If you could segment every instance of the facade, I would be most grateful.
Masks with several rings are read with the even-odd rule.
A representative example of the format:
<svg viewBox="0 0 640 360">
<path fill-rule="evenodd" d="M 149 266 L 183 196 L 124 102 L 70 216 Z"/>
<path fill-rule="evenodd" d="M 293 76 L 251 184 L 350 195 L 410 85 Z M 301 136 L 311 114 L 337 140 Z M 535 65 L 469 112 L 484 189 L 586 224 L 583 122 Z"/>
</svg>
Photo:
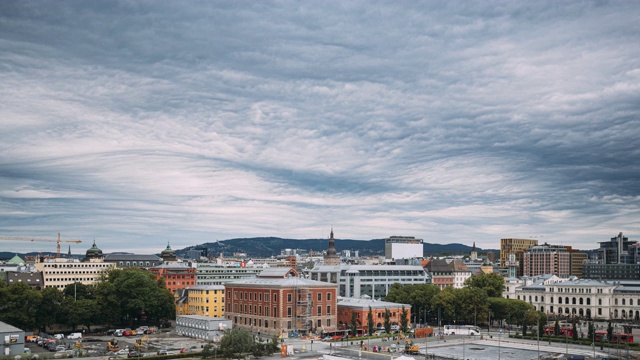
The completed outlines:
<svg viewBox="0 0 640 360">
<path fill-rule="evenodd" d="M 584 262 L 583 267 L 584 277 L 592 279 L 630 280 L 640 278 L 640 244 L 635 241 L 630 241 L 621 232 L 617 236 L 612 238 L 607 242 L 600 242 L 600 247 L 598 250 L 598 259 Z"/>
<path fill-rule="evenodd" d="M 569 249 L 570 257 L 570 274 L 579 278 L 584 278 L 583 264 L 588 260 L 588 254 L 575 250 Z"/>
<path fill-rule="evenodd" d="M 548 314 L 563 317 L 593 318 L 599 320 L 640 320 L 640 281 L 604 281 L 589 279 L 579 279 L 572 277 L 564 279 L 546 276 L 537 278 L 507 279 L 504 296 L 521 300 L 531 303 L 535 308 Z"/>
<path fill-rule="evenodd" d="M 264 270 L 264 267 L 257 267 L 253 266 L 251 267 L 229 266 L 218 265 L 217 263 L 198 263 L 196 269 L 196 283 L 199 285 L 222 285 L 230 281 L 245 279 L 253 279 Z"/>
<path fill-rule="evenodd" d="M 162 259 L 155 255 L 133 254 L 107 254 L 104 258 L 104 262 L 116 264 L 115 265 L 116 268 L 128 268 L 132 267 L 146 269 L 162 264 Z"/>
<path fill-rule="evenodd" d="M 500 268 L 508 268 L 508 262 L 509 254 L 516 254 L 517 261 L 519 260 L 517 254 L 523 252 L 530 247 L 538 245 L 538 240 L 525 239 L 511 238 L 504 238 L 500 240 Z"/>
<path fill-rule="evenodd" d="M 454 286 L 454 275 L 452 270 L 446 260 L 442 259 L 432 259 L 426 264 L 426 268 L 429 272 L 431 276 L 431 280 L 432 284 L 438 286 L 442 290 L 448 286 Z"/>
<path fill-rule="evenodd" d="M 226 283 L 226 318 L 232 321 L 234 327 L 239 327 L 255 333 L 259 332 L 263 334 L 288 336 L 290 334 L 308 334 L 312 332 L 318 333 L 324 330 L 333 330 L 337 328 L 337 285 L 328 283 L 298 278 L 295 269 L 277 268 L 272 268 L 267 272 L 263 272 L 256 279 L 240 280 Z"/>
<path fill-rule="evenodd" d="M 20 355 L 24 353 L 25 345 L 25 332 L 22 330 L 6 323 L 0 321 L 0 339 L 3 341 L 0 341 L 0 355 L 6 355 L 4 356 L 15 355 Z"/>
<path fill-rule="evenodd" d="M 221 285 L 212 285 L 210 286 L 200 285 L 185 289 L 187 292 L 187 309 L 189 315 L 199 315 L 209 317 L 213 317 L 222 318 L 224 315 L 225 288 Z"/>
<path fill-rule="evenodd" d="M 337 317 L 338 325 L 338 329 L 343 330 L 349 329 L 353 313 L 356 313 L 356 320 L 357 328 L 366 334 L 368 327 L 368 315 L 371 310 L 374 322 L 374 328 L 383 328 L 385 311 L 389 309 L 391 325 L 400 325 L 402 316 L 403 306 L 406 313 L 407 324 L 410 324 L 411 314 L 411 305 L 380 301 L 364 298 L 344 298 L 340 297 L 337 304 L 338 310 Z"/>
<path fill-rule="evenodd" d="M 533 246 L 525 250 L 523 256 L 523 276 L 535 276 L 547 274 L 552 274 L 561 277 L 566 277 L 570 275 L 571 267 L 570 253 L 564 246 L 554 245 L 550 245 L 546 244 Z"/>
<path fill-rule="evenodd" d="M 310 270 L 305 270 L 305 276 L 312 280 L 330 283 L 339 285 L 339 296 L 359 298 L 366 295 L 374 299 L 383 299 L 387 294 L 394 283 L 407 284 L 418 284 L 431 283 L 431 278 L 428 272 L 420 265 L 345 265 L 335 266 L 317 266 Z"/>
<path fill-rule="evenodd" d="M 223 335 L 225 330 L 233 328 L 230 320 L 219 318 L 214 318 L 205 316 L 193 315 L 176 316 L 176 331 L 178 335 L 210 341 L 219 341 Z"/>
<path fill-rule="evenodd" d="M 26 284 L 33 289 L 38 290 L 42 290 L 44 287 L 44 280 L 42 272 L 37 271 L 35 272 L 10 272 L 0 273 L 0 279 L 5 280 L 7 285 L 11 285 L 15 283 L 21 282 Z M 3 275 L 5 275 L 4 279 L 3 279 Z"/>
<path fill-rule="evenodd" d="M 157 281 L 162 277 L 165 279 L 166 287 L 170 290 L 172 294 L 176 294 L 176 290 L 196 286 L 196 269 L 184 263 L 173 262 L 175 263 L 166 263 L 149 269 L 150 272 L 155 275 Z"/>
<path fill-rule="evenodd" d="M 392 236 L 385 239 L 385 259 L 403 259 L 422 258 L 424 253 L 423 246 L 423 239 L 416 239 L 415 237 L 401 236 Z"/>
<path fill-rule="evenodd" d="M 102 252 L 96 245 L 95 240 L 92 247 L 86 251 L 86 255 L 83 261 L 75 259 L 58 258 L 38 259 L 35 265 L 36 270 L 41 272 L 43 277 L 44 287 L 55 287 L 62 290 L 68 285 L 77 282 L 87 285 L 92 285 L 99 281 L 109 271 L 115 268 L 114 264 L 104 262 Z"/>
<path fill-rule="evenodd" d="M 337 254 L 337 252 L 335 248 L 335 241 L 334 237 L 333 228 L 330 233 L 329 246 L 324 257 L 324 264 L 327 265 L 339 265 L 340 263 L 340 258 Z"/>
</svg>

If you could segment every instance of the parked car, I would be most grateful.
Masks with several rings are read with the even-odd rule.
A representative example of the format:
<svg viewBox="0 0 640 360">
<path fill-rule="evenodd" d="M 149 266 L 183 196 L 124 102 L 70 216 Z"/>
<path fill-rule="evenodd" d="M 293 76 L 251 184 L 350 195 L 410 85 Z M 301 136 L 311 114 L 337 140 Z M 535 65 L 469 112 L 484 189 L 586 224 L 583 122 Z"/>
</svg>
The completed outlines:
<svg viewBox="0 0 640 360">
<path fill-rule="evenodd" d="M 67 350 L 66 346 L 62 345 L 57 345 L 55 348 L 55 350 L 56 352 L 61 351 L 65 351 Z"/>
<path fill-rule="evenodd" d="M 168 351 L 163 349 L 164 350 L 159 350 L 157 353 L 157 355 L 168 355 Z"/>
<path fill-rule="evenodd" d="M 110 329 L 106 331 L 106 334 L 107 336 L 114 335 L 114 334 L 116 330 L 114 329 Z"/>
<path fill-rule="evenodd" d="M 124 330 L 122 329 L 118 329 L 114 331 L 113 335 L 119 337 L 123 336 L 123 334 Z"/>
<path fill-rule="evenodd" d="M 133 351 L 134 352 L 129 352 L 127 356 L 129 358 L 133 358 L 140 357 L 144 356 L 139 352 Z"/>
<path fill-rule="evenodd" d="M 64 334 L 55 334 L 54 337 L 56 339 L 61 340 L 65 338 Z"/>
</svg>

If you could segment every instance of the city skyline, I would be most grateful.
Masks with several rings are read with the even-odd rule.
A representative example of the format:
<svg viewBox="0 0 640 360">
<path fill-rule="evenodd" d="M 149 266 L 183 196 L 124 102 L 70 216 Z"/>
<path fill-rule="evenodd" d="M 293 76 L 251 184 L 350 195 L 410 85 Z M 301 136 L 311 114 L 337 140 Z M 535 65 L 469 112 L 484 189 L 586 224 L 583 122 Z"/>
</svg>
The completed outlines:
<svg viewBox="0 0 640 360">
<path fill-rule="evenodd" d="M 219 240 L 247 237 L 328 238 L 332 227 L 337 238 L 366 240 L 397 235 L 418 237 L 429 243 L 474 243 L 481 248 L 498 248 L 501 238 L 535 238 L 547 243 L 591 249 L 621 232 L 637 241 L 640 230 L 640 105 L 640 2 L 488 2 L 244 2 L 2 1 L 0 11 L 0 236 L 15 236 L 80 239 L 88 249 L 94 239 L 104 251 L 157 252 L 169 241 L 174 249 Z M 34 244 L 2 241 L 0 248 L 31 252 Z"/>
</svg>

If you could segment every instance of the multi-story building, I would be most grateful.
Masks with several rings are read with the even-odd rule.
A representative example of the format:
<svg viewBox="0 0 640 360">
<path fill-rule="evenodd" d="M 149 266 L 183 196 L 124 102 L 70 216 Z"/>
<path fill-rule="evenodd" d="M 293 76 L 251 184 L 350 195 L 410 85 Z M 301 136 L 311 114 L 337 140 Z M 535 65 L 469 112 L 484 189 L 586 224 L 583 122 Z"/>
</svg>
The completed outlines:
<svg viewBox="0 0 640 360">
<path fill-rule="evenodd" d="M 406 320 L 409 325 L 411 317 L 411 305 L 407 304 L 401 304 L 376 300 L 365 298 L 347 298 L 339 297 L 337 305 L 338 310 L 337 314 L 338 328 L 341 330 L 349 329 L 353 313 L 356 313 L 356 321 L 357 329 L 361 330 L 366 334 L 368 327 L 368 315 L 371 311 L 374 323 L 374 328 L 382 328 L 384 325 L 384 317 L 387 310 L 390 312 L 390 321 L 392 326 L 401 324 L 403 306 L 406 313 Z"/>
<path fill-rule="evenodd" d="M 552 274 L 561 277 L 566 277 L 570 275 L 571 266 L 570 255 L 569 251 L 564 246 L 556 245 L 550 245 L 546 244 L 533 246 L 525 250 L 523 256 L 523 275 L 528 276 L 535 276 L 547 274 Z"/>
<path fill-rule="evenodd" d="M 132 267 L 146 269 L 157 266 L 162 264 L 162 259 L 156 255 L 136 254 L 107 254 L 104 258 L 104 262 L 110 263 L 114 263 L 117 268 L 128 268 Z"/>
<path fill-rule="evenodd" d="M 188 315 L 198 315 L 223 318 L 225 310 L 225 288 L 221 285 L 213 285 L 209 286 L 203 285 L 198 285 L 185 289 L 187 298 L 186 308 Z"/>
<path fill-rule="evenodd" d="M 168 262 L 149 269 L 150 272 L 155 275 L 157 282 L 162 276 L 165 280 L 166 287 L 170 290 L 172 294 L 176 294 L 176 290 L 196 286 L 196 269 L 185 263 L 175 262 Z"/>
<path fill-rule="evenodd" d="M 579 278 L 584 278 L 583 264 L 588 260 L 588 254 L 580 251 L 572 249 L 569 247 L 567 247 L 570 255 L 570 274 Z"/>
<path fill-rule="evenodd" d="M 630 241 L 621 232 L 617 236 L 612 238 L 607 242 L 600 242 L 600 247 L 598 250 L 598 259 L 593 259 L 589 261 L 585 261 L 583 264 L 584 277 L 594 279 L 609 279 L 613 280 L 632 279 L 636 279 L 640 278 L 640 245 L 635 241 Z"/>
<path fill-rule="evenodd" d="M 385 259 L 403 259 L 422 258 L 424 253 L 423 244 L 423 239 L 416 239 L 415 237 L 401 236 L 392 236 L 385 239 Z"/>
<path fill-rule="evenodd" d="M 538 240 L 527 239 L 509 238 L 504 238 L 500 240 L 500 267 L 505 268 L 509 267 L 509 263 L 514 263 L 509 260 L 509 255 L 514 254 L 516 263 L 520 265 L 516 270 L 516 276 L 521 276 L 522 274 L 523 259 L 522 258 L 524 251 L 530 247 L 538 245 Z"/>
<path fill-rule="evenodd" d="M 290 334 L 308 334 L 312 332 L 318 333 L 324 330 L 335 330 L 337 326 L 337 285 L 328 283 L 299 278 L 295 269 L 277 268 L 265 269 L 256 279 L 241 280 L 225 283 L 226 295 L 226 318 L 232 320 L 233 326 L 253 332 L 259 332 L 263 334 L 288 336 Z"/>
<path fill-rule="evenodd" d="M 245 279 L 253 279 L 266 268 L 259 266 L 247 266 L 243 267 L 237 266 L 227 266 L 219 265 L 216 263 L 204 263 L 198 263 L 196 269 L 196 283 L 199 285 L 222 285 L 230 281 Z"/>
<path fill-rule="evenodd" d="M 77 259 L 58 258 L 44 259 L 37 259 L 35 266 L 36 270 L 41 272 L 44 284 L 44 287 L 55 287 L 62 290 L 68 285 L 77 282 L 87 285 L 91 285 L 97 283 L 109 271 L 115 268 L 114 263 L 104 263 L 102 251 L 97 247 L 94 240 L 93 246 L 87 250 L 85 258 L 81 261 Z"/>
<path fill-rule="evenodd" d="M 373 299 L 383 299 L 387 294 L 394 283 L 407 284 L 422 284 L 431 282 L 431 278 L 428 272 L 420 265 L 347 265 L 329 266 L 323 265 L 304 271 L 305 275 L 311 280 L 326 282 L 339 285 L 339 296 L 360 298 L 365 295 L 369 296 Z"/>
<path fill-rule="evenodd" d="M 432 284 L 439 286 L 441 290 L 448 286 L 456 288 L 461 288 L 464 286 L 464 282 L 471 276 L 471 272 L 465 263 L 460 259 L 453 259 L 448 261 L 444 259 L 432 259 L 425 265 L 430 274 Z"/>
<path fill-rule="evenodd" d="M 572 277 L 562 279 L 547 276 L 538 278 L 508 279 L 503 296 L 521 300 L 531 303 L 535 308 L 548 314 L 564 317 L 575 317 L 590 318 L 602 320 L 640 320 L 640 281 L 604 281 L 589 279 L 579 279 Z"/>
</svg>

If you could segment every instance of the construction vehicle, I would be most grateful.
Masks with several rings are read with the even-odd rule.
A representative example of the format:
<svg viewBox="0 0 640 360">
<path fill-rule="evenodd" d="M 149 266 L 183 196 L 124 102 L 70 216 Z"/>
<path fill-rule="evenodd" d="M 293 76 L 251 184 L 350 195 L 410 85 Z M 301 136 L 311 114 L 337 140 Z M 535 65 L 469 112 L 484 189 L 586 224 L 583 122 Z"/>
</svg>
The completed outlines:
<svg viewBox="0 0 640 360">
<path fill-rule="evenodd" d="M 57 242 L 57 258 L 60 258 L 61 252 L 60 248 L 61 242 L 74 243 L 81 243 L 83 240 L 61 240 L 60 234 L 59 232 L 57 240 L 53 239 L 36 238 L 28 237 L 0 237 L 0 240 L 13 241 L 20 241 L 43 242 Z"/>
<path fill-rule="evenodd" d="M 75 347 L 79 349 L 85 348 L 84 347 L 84 345 L 79 341 L 78 340 L 75 344 Z"/>
<path fill-rule="evenodd" d="M 404 352 L 407 354 L 412 354 L 410 355 L 419 354 L 419 352 L 420 354 L 418 345 L 415 345 L 411 339 L 405 339 L 405 348 Z"/>
<path fill-rule="evenodd" d="M 107 342 L 107 347 L 108 351 L 114 352 L 120 350 L 118 343 L 118 340 L 116 340 L 112 338 L 111 340 Z"/>
<path fill-rule="evenodd" d="M 135 350 L 137 351 L 141 351 L 139 350 L 144 349 L 148 348 L 149 342 L 150 340 L 148 335 L 144 335 L 139 339 L 137 339 L 135 345 Z M 146 341 L 146 345 L 145 343 Z"/>
</svg>

